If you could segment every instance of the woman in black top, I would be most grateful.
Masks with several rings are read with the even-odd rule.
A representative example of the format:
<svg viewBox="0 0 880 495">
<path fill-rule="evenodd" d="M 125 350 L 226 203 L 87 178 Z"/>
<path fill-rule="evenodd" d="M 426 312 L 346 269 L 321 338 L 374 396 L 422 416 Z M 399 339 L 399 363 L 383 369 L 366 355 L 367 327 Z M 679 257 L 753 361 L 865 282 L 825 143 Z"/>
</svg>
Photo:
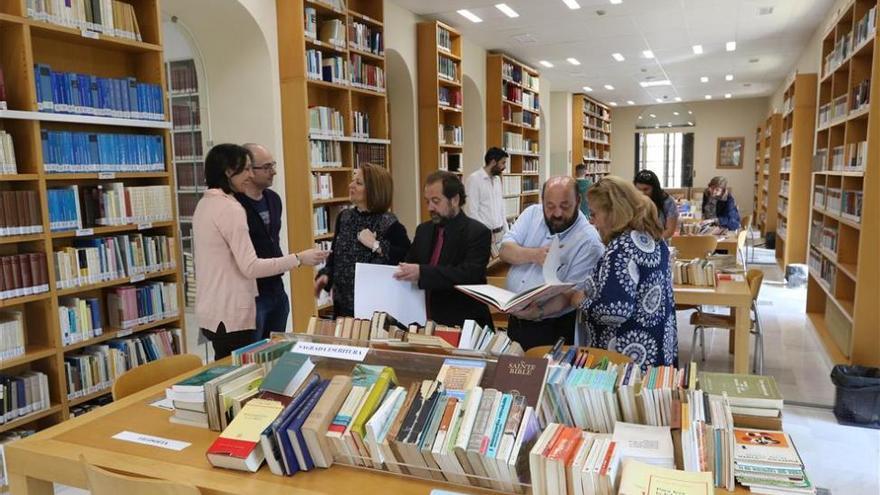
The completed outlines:
<svg viewBox="0 0 880 495">
<path fill-rule="evenodd" d="M 340 212 L 337 218 L 331 253 L 324 268 L 319 271 L 315 283 L 316 296 L 323 290 L 332 291 L 335 316 L 354 316 L 355 263 L 364 263 L 396 265 L 404 260 L 411 244 L 405 228 L 389 210 L 391 203 L 393 184 L 390 173 L 382 167 L 364 163 L 356 172 L 349 186 L 350 199 L 353 206 Z"/>
</svg>

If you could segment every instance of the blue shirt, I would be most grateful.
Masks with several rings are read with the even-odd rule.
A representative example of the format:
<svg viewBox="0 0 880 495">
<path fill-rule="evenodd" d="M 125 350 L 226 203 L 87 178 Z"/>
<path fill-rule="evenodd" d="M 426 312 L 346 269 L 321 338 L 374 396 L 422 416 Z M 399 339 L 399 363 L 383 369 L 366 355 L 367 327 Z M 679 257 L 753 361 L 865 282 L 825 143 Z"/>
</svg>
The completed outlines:
<svg viewBox="0 0 880 495">
<path fill-rule="evenodd" d="M 604 248 L 597 230 L 590 224 L 582 213 L 578 210 L 578 217 L 574 224 L 563 232 L 558 234 L 560 241 L 560 266 L 557 272 L 557 277 L 561 282 L 574 283 L 577 290 L 583 290 L 587 279 L 604 253 Z M 547 246 L 551 243 L 552 235 L 545 221 L 542 204 L 534 204 L 523 211 L 513 226 L 502 239 L 502 244 L 510 242 L 525 248 L 534 248 Z M 543 266 L 532 263 L 511 266 L 507 276 L 507 289 L 515 293 L 544 284 Z M 569 313 L 572 307 L 555 314 L 545 315 L 546 319 Z"/>
</svg>

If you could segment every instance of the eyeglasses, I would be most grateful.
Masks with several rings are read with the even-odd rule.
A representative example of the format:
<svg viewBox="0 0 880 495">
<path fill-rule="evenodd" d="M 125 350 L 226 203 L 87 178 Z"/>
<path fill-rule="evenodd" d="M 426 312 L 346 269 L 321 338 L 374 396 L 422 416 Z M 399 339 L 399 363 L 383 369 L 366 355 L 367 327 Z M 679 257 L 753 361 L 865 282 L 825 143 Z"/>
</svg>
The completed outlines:
<svg viewBox="0 0 880 495">
<path fill-rule="evenodd" d="M 277 162 L 271 162 L 265 164 L 261 166 L 254 166 L 253 165 L 252 170 L 263 170 L 272 171 L 276 169 Z"/>
</svg>

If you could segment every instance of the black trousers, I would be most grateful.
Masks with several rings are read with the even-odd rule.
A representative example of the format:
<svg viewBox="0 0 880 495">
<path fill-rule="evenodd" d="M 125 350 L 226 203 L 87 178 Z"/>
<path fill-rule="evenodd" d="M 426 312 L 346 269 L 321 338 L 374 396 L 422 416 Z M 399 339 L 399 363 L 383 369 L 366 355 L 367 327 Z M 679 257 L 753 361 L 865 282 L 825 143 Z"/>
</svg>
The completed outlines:
<svg viewBox="0 0 880 495">
<path fill-rule="evenodd" d="M 574 310 L 555 318 L 551 318 L 538 321 L 520 319 L 509 315 L 508 335 L 511 339 L 518 342 L 524 350 L 543 345 L 553 345 L 560 337 L 564 337 L 566 345 L 573 345 L 576 321 L 578 310 Z"/>
<path fill-rule="evenodd" d="M 256 338 L 256 330 L 245 330 L 233 332 L 226 332 L 225 324 L 221 322 L 215 332 L 201 327 L 202 334 L 212 343 L 214 354 L 214 360 L 217 361 L 230 355 L 232 351 L 239 348 L 255 342 Z"/>
</svg>

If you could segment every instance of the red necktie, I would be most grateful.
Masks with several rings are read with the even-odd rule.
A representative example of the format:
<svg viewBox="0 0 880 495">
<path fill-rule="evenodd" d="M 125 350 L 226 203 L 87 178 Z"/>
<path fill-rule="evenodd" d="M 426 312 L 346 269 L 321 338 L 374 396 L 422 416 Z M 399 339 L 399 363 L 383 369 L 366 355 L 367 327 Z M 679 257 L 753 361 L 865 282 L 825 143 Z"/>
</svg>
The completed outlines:
<svg viewBox="0 0 880 495">
<path fill-rule="evenodd" d="M 429 264 L 432 266 L 436 266 L 438 265 L 444 241 L 444 227 L 438 225 L 437 230 L 437 235 L 435 240 L 433 249 Z"/>
</svg>

